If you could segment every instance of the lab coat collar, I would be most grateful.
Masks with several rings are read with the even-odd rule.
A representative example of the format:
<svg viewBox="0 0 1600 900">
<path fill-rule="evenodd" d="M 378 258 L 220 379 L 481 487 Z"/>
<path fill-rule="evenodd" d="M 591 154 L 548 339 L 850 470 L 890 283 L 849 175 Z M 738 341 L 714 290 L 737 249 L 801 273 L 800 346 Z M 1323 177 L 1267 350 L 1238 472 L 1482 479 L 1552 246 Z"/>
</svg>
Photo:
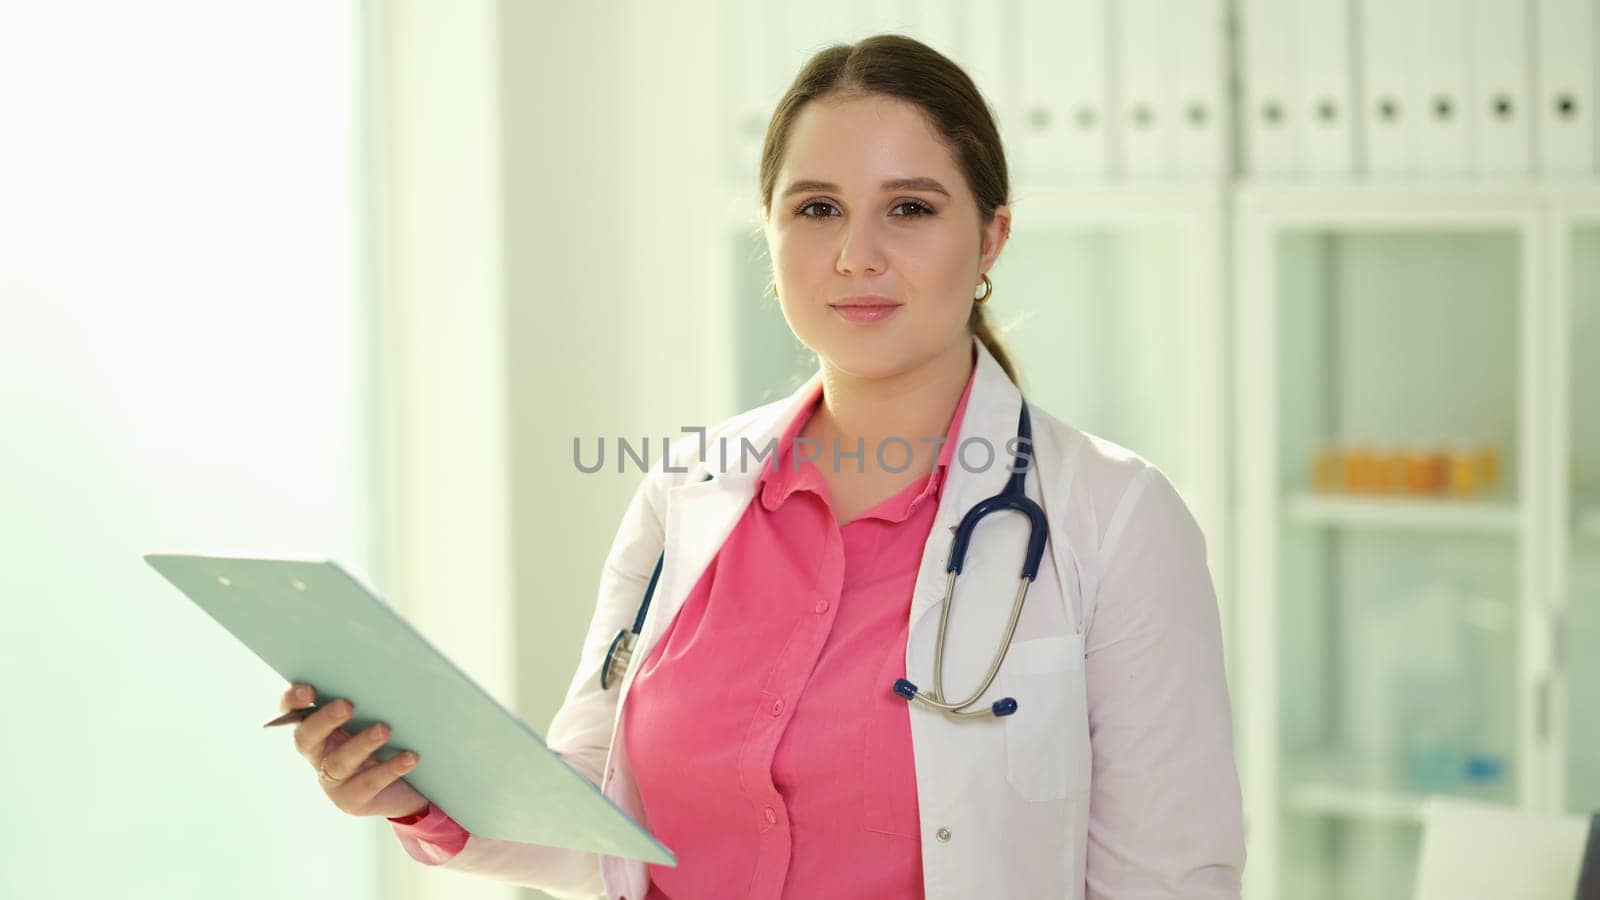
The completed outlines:
<svg viewBox="0 0 1600 900">
<path fill-rule="evenodd" d="M 773 511 L 780 507 L 794 491 L 804 489 L 823 490 L 824 477 L 816 464 L 797 466 L 794 462 L 797 439 L 810 418 L 815 415 L 822 396 L 822 386 L 819 379 L 813 378 L 809 382 L 811 392 L 800 405 L 801 411 L 792 418 L 778 441 L 776 451 L 764 462 L 760 463 L 755 490 L 765 510 Z M 925 490 L 908 504 L 915 507 L 928 493 L 941 494 L 946 471 L 952 462 L 955 450 L 962 435 L 968 433 L 963 426 L 965 411 L 969 405 L 976 374 L 976 347 L 970 355 L 973 366 L 946 431 L 932 470 L 923 482 Z M 860 449 L 865 454 L 878 452 L 863 445 Z M 896 521 L 904 518 L 908 510 L 900 513 Z"/>
<path fill-rule="evenodd" d="M 803 385 L 781 401 L 756 409 L 742 427 L 737 424 L 727 430 L 727 453 L 720 452 L 720 435 L 709 435 L 703 458 L 690 467 L 689 477 L 669 490 L 665 518 L 667 557 L 656 596 L 663 609 L 651 609 L 636 654 L 643 657 L 663 626 L 673 620 L 690 587 L 697 582 L 755 494 L 762 466 L 754 463 L 740 466 L 742 439 L 758 449 L 776 441 L 808 402 L 814 401 L 822 376 L 820 367 Z M 943 597 L 945 566 L 952 533 L 965 511 L 982 499 L 1001 492 L 1010 476 L 1007 442 L 1015 436 L 1023 397 L 985 345 L 975 335 L 976 367 L 961 429 L 961 445 L 981 439 L 963 454 L 957 446 L 942 487 L 934 524 L 927 538 L 915 588 L 909 622 L 912 626 Z M 1037 495 L 1035 472 L 1029 474 L 1030 494 Z"/>
<path fill-rule="evenodd" d="M 733 428 L 727 436 L 726 453 L 708 445 L 705 459 L 697 465 L 684 487 L 698 483 L 708 471 L 716 482 L 753 488 L 767 462 L 749 455 L 741 466 L 740 441 L 745 438 L 757 451 L 771 441 L 775 446 L 785 431 L 810 404 L 817 402 L 822 391 L 822 371 L 819 366 L 802 385 L 783 400 L 754 410 L 751 422 L 743 428 Z M 974 335 L 971 339 L 976 356 L 976 368 L 968 390 L 967 404 L 960 430 L 960 442 L 979 435 L 989 441 L 999 458 L 1005 452 L 1005 442 L 1014 436 L 1021 403 L 1020 392 L 982 341 Z M 939 464 L 947 465 L 955 461 L 956 446 L 947 443 L 941 450 Z M 986 454 L 980 453 L 981 447 L 974 447 L 969 453 L 970 466 L 983 466 Z M 1003 486 L 1009 473 L 1004 471 L 1004 461 L 995 465 L 1004 474 L 997 483 Z"/>
</svg>

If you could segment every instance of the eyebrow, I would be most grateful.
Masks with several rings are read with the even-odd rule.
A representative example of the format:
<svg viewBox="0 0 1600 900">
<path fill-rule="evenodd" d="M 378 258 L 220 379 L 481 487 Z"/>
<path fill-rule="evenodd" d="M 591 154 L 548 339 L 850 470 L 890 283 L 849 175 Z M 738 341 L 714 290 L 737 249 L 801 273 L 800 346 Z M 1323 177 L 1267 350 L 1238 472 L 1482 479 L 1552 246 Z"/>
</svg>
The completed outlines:
<svg viewBox="0 0 1600 900">
<path fill-rule="evenodd" d="M 932 191 L 942 194 L 947 198 L 951 196 L 948 190 L 936 179 L 925 177 L 918 177 L 886 180 L 880 184 L 884 191 L 910 190 Z M 836 192 L 840 191 L 839 185 L 829 182 L 814 180 L 801 180 L 793 183 L 785 190 L 782 196 L 787 197 L 800 192 L 819 191 Z"/>
</svg>

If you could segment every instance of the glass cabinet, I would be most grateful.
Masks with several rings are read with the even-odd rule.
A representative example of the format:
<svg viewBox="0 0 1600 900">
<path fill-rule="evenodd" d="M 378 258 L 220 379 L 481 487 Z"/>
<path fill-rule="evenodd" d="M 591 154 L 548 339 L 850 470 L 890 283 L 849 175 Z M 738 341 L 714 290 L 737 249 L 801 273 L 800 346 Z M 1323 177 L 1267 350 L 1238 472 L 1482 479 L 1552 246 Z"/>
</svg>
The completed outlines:
<svg viewBox="0 0 1600 900">
<path fill-rule="evenodd" d="M 1600 646 L 1600 357 L 1594 350 L 1600 343 L 1600 188 L 1563 189 L 1554 195 L 1554 295 L 1552 359 L 1556 361 L 1556 434 L 1550 466 L 1557 510 L 1552 518 L 1554 598 L 1557 609 L 1555 703 L 1558 764 L 1550 785 L 1551 795 L 1565 812 L 1586 814 L 1600 809 L 1600 655 L 1595 650 Z"/>
<path fill-rule="evenodd" d="M 1538 454 L 1544 397 L 1540 198 L 1518 191 L 1249 187 L 1240 192 L 1238 226 L 1241 612 L 1249 700 L 1244 746 L 1252 898 L 1410 898 L 1425 795 L 1440 793 L 1510 804 L 1534 801 L 1545 663 L 1527 637 L 1543 633 Z"/>
</svg>

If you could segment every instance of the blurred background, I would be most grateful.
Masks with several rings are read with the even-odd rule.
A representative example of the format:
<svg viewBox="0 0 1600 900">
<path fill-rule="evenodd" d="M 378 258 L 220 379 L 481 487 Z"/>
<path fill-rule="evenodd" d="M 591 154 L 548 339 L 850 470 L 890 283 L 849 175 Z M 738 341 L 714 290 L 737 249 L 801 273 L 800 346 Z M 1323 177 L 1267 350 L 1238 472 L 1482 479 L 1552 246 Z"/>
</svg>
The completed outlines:
<svg viewBox="0 0 1600 900">
<path fill-rule="evenodd" d="M 1030 398 L 1069 423 L 1135 449 L 1168 472 L 1204 526 L 1222 608 L 1248 831 L 1247 895 L 1255 900 L 1419 897 L 1429 797 L 1454 797 L 1571 823 L 1600 808 L 1600 361 L 1600 191 L 1595 110 L 1600 12 L 1592 0 L 855 0 L 571 3 L 397 0 L 236 4 L 0 3 L 0 722 L 0 898 L 534 897 L 534 892 L 427 869 L 406 856 L 386 823 L 333 810 L 283 730 L 261 731 L 286 683 L 140 560 L 153 551 L 333 559 L 360 576 L 540 734 L 564 696 L 591 613 L 601 564 L 639 473 L 583 475 L 572 464 L 573 437 L 665 438 L 789 393 L 816 364 L 792 338 L 772 296 L 755 191 L 757 155 L 774 102 L 811 52 L 885 30 L 915 35 L 965 66 L 997 114 L 1012 170 L 1014 229 L 990 301 Z"/>
</svg>

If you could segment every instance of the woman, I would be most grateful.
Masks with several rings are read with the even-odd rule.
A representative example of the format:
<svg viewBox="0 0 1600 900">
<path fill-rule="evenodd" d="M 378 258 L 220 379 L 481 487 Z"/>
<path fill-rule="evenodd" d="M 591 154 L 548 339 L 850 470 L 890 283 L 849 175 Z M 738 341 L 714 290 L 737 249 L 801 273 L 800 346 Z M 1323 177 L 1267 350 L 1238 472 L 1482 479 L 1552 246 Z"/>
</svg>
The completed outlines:
<svg viewBox="0 0 1600 900">
<path fill-rule="evenodd" d="M 946 609 L 950 620 L 942 671 L 946 699 L 965 698 L 982 685 L 1005 635 L 1029 532 L 1027 518 L 1007 512 L 986 517 L 970 543 L 954 603 L 942 603 L 954 528 L 969 508 L 1010 481 L 1023 402 L 1010 361 L 985 320 L 993 266 L 1010 233 L 1006 166 L 994 122 L 970 79 L 946 58 L 906 36 L 882 35 L 817 53 L 779 103 L 768 131 L 759 181 L 778 299 L 794 335 L 820 357 L 819 371 L 790 397 L 725 420 L 642 480 L 609 552 L 583 657 L 546 742 L 677 854 L 676 867 L 472 836 L 399 778 L 405 764 L 371 758 L 386 737 L 379 724 L 353 740 L 339 728 L 349 704 L 336 702 L 298 725 L 296 742 L 341 810 L 390 817 L 405 849 L 421 862 L 539 888 L 559 897 L 900 897 L 1237 898 L 1245 852 L 1218 617 L 1201 531 L 1169 481 L 1139 455 L 1065 425 L 1030 403 L 1024 491 L 1044 508 L 1050 538 L 995 679 L 970 711 L 1014 697 L 1016 713 L 956 719 L 890 689 L 903 676 L 934 697 L 934 647 Z M 622 683 L 601 687 L 601 668 L 613 635 L 630 624 L 664 544 L 667 552 L 649 615 Z M 284 697 L 284 709 L 310 704 L 309 694 Z M 744 445 L 776 451 L 752 460 Z"/>
</svg>

